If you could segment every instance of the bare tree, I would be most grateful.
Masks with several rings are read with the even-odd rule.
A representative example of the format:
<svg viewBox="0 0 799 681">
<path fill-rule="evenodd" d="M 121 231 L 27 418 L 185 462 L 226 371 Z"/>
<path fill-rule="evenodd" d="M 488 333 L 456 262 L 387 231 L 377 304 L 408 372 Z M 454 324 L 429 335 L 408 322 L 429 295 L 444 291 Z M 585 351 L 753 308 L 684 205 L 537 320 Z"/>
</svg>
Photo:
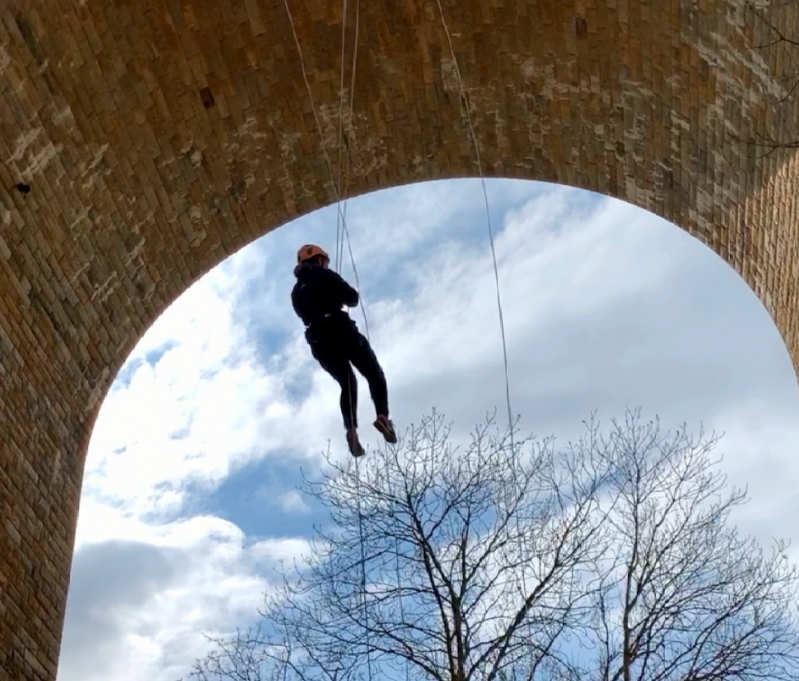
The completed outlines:
<svg viewBox="0 0 799 681">
<path fill-rule="evenodd" d="M 684 427 L 673 434 L 663 433 L 658 422 L 641 423 L 638 413 L 628 415 L 623 423 L 614 422 L 608 434 L 602 435 L 594 421 L 576 449 L 613 464 L 614 474 L 605 492 L 614 504 L 604 520 L 614 528 L 613 550 L 598 565 L 597 577 L 603 585 L 589 624 L 596 633 L 597 653 L 586 671 L 597 681 L 702 681 L 710 679 L 767 679 L 774 681 L 799 678 L 796 602 L 797 572 L 786 560 L 784 543 L 778 542 L 768 557 L 753 538 L 742 538 L 729 521 L 731 510 L 747 501 L 745 490 L 729 489 L 712 456 L 718 437 L 690 436 Z"/>
<path fill-rule="evenodd" d="M 730 510 L 746 498 L 736 490 L 721 498 L 725 484 L 710 456 L 718 439 L 689 438 L 684 428 L 671 436 L 656 422 L 642 424 L 636 412 L 604 433 L 593 418 L 579 442 L 557 450 L 554 439 L 515 438 L 494 432 L 492 418 L 473 431 L 470 445 L 459 450 L 441 416 L 433 412 L 395 448 L 363 459 L 359 467 L 332 463 L 321 481 L 305 483 L 305 491 L 329 508 L 331 527 L 318 529 L 311 557 L 282 573 L 282 589 L 268 598 L 258 626 L 219 643 L 209 656 L 197 662 L 192 678 L 202 681 L 346 681 L 357 679 L 429 679 L 433 681 L 646 681 L 796 678 L 798 630 L 795 617 L 796 574 L 778 552 L 766 560 L 753 540 L 743 540 L 727 523 Z"/>
<path fill-rule="evenodd" d="M 410 677 L 450 681 L 491 680 L 523 659 L 526 665 L 569 668 L 564 639 L 589 613 L 591 594 L 584 579 L 604 551 L 600 498 L 603 473 L 585 468 L 578 453 L 558 454 L 551 439 L 539 442 L 531 438 L 511 442 L 510 433 L 494 435 L 492 417 L 474 431 L 469 445 L 463 451 L 453 445 L 450 429 L 436 412 L 408 434 L 397 447 L 366 458 L 359 466 L 333 464 L 320 482 L 306 484 L 306 491 L 329 509 L 332 528 L 318 531 L 313 555 L 304 564 L 284 574 L 281 593 L 268 599 L 257 637 L 281 668 L 296 678 L 348 678 L 358 673 L 389 674 L 392 669 Z M 210 667 L 202 662 L 195 672 L 197 679 L 212 679 Z M 239 635 L 237 642 L 244 646 L 249 639 Z M 296 655 L 290 659 L 288 643 Z"/>
</svg>

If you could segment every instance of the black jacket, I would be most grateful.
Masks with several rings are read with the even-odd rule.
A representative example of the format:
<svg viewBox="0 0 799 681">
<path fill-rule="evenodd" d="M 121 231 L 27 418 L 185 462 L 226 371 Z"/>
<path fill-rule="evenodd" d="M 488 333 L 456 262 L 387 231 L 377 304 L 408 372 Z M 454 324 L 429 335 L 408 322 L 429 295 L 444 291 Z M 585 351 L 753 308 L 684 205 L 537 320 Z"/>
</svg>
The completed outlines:
<svg viewBox="0 0 799 681">
<path fill-rule="evenodd" d="M 342 311 L 342 306 L 353 307 L 359 303 L 359 293 L 351 286 L 335 271 L 316 265 L 303 265 L 294 269 L 297 280 L 291 292 L 292 307 L 306 327 L 317 326 L 331 328 L 344 326 L 352 329 L 354 324 L 349 315 Z"/>
</svg>

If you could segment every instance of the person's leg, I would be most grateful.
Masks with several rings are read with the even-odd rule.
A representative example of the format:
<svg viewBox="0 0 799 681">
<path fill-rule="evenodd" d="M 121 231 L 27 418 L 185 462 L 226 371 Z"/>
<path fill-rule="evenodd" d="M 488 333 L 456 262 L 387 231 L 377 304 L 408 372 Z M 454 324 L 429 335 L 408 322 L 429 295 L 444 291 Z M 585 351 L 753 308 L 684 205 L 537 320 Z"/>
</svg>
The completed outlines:
<svg viewBox="0 0 799 681">
<path fill-rule="evenodd" d="M 350 348 L 349 359 L 355 367 L 364 377 L 368 382 L 370 393 L 376 412 L 376 420 L 374 424 L 388 442 L 393 443 L 397 441 L 392 422 L 389 419 L 388 389 L 384 372 L 368 340 L 358 331 L 352 340 L 352 344 Z"/>
<path fill-rule="evenodd" d="M 312 354 L 322 368 L 336 380 L 341 388 L 340 399 L 340 408 L 350 450 L 353 455 L 359 456 L 364 453 L 357 435 L 358 422 L 357 417 L 357 380 L 349 361 L 340 349 L 333 346 L 326 346 L 319 343 L 315 343 L 310 345 Z"/>
</svg>

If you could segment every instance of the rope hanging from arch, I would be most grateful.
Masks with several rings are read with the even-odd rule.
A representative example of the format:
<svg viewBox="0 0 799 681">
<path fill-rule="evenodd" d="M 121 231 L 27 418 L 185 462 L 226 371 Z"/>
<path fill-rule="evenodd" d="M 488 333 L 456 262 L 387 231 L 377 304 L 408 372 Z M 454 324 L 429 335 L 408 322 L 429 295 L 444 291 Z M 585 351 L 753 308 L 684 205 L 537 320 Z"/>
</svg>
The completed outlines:
<svg viewBox="0 0 799 681">
<path fill-rule="evenodd" d="M 343 0 L 342 19 L 341 66 L 339 101 L 338 160 L 338 181 L 334 180 L 332 164 L 324 142 L 324 136 L 306 70 L 301 46 L 287 0 L 283 0 L 300 60 L 303 78 L 309 98 L 330 180 L 336 194 L 337 214 L 335 268 L 340 271 L 343 259 L 343 241 L 345 236 L 357 288 L 360 292 L 360 283 L 346 220 L 347 198 L 349 184 L 350 154 L 347 149 L 344 194 L 344 206 L 342 211 L 342 155 L 344 136 L 344 85 L 347 15 L 347 0 Z M 507 345 L 497 260 L 487 191 L 471 109 L 466 93 L 448 25 L 445 18 L 441 0 L 436 0 L 458 83 L 461 100 L 464 104 L 469 132 L 475 155 L 484 200 L 496 291 L 496 297 L 502 344 L 506 403 L 511 449 L 514 449 L 514 431 L 510 389 Z M 363 531 L 363 517 L 361 503 L 359 463 L 356 458 L 356 497 L 361 557 L 361 584 L 362 606 L 366 612 L 366 561 Z M 354 88 L 357 64 L 360 1 L 356 0 L 355 31 L 348 118 L 352 120 L 354 101 Z M 366 308 L 361 294 L 359 303 L 364 319 L 366 337 L 371 343 Z M 372 681 L 372 669 L 367 627 L 366 647 L 367 651 L 368 679 Z M 401 581 L 399 557 L 399 544 L 397 539 L 397 589 L 401 588 Z M 400 593 L 401 616 L 404 620 L 404 607 Z M 409 664 L 406 660 L 406 679 L 410 679 Z"/>
<path fill-rule="evenodd" d="M 338 195 L 341 196 L 342 154 L 344 135 L 343 127 L 344 89 L 344 68 L 346 48 L 347 0 L 343 0 L 343 7 L 341 53 L 339 119 L 338 154 L 338 168 L 339 172 L 338 187 Z M 337 234 L 335 267 L 337 271 L 341 270 L 343 254 L 343 244 L 344 232 L 341 228 L 343 222 L 346 229 L 346 218 L 348 195 L 350 163 L 349 145 L 346 156 L 347 164 L 345 173 L 346 181 L 344 189 L 344 204 L 343 211 L 337 211 Z M 357 70 L 357 63 L 360 17 L 360 0 L 356 0 L 355 29 L 351 80 L 349 89 L 350 90 L 348 120 L 352 121 L 353 111 L 355 77 Z M 353 261 L 353 268 L 355 268 L 351 247 L 350 256 Z M 349 234 L 347 229 L 347 238 L 349 244 Z"/>
<path fill-rule="evenodd" d="M 511 440 L 513 440 L 513 418 L 510 393 L 507 344 L 496 252 L 488 197 L 483 169 L 470 106 L 466 93 L 448 25 L 444 13 L 441 0 L 436 1 L 452 60 L 461 97 L 465 109 L 468 127 L 476 159 L 486 211 L 487 224 L 495 283 L 497 305 L 503 352 L 504 375 L 507 411 Z M 336 194 L 337 212 L 337 269 L 341 264 L 343 239 L 346 235 L 350 258 L 357 286 L 360 291 L 360 283 L 346 220 L 346 195 L 344 199 L 344 212 L 341 207 L 341 163 L 339 163 L 339 182 L 335 182 L 332 164 L 324 142 L 324 136 L 308 78 L 301 46 L 287 0 L 283 0 L 299 56 L 303 79 L 307 90 L 330 180 Z M 341 158 L 343 135 L 343 114 L 346 13 L 347 0 L 343 0 L 342 45 L 339 108 L 339 162 Z M 349 116 L 351 120 L 353 109 L 353 97 L 356 72 L 359 28 L 359 1 L 356 7 L 356 29 L 350 92 Z M 359 303 L 364 317 L 366 337 L 371 341 L 369 333 L 366 309 L 361 294 Z M 349 153 L 346 173 L 345 193 L 349 184 Z"/>
<path fill-rule="evenodd" d="M 447 41 L 459 89 L 460 98 L 464 105 L 469 130 L 476 158 L 485 205 L 488 231 L 495 278 L 497 307 L 502 341 L 507 414 L 511 454 L 515 449 L 514 427 L 511 403 L 509 379 L 508 356 L 503 309 L 501 300 L 499 276 L 486 185 L 469 100 L 466 94 L 458 62 L 455 54 L 450 30 L 444 14 L 441 0 L 436 0 L 442 25 Z M 523 568 L 521 574 L 523 591 L 527 594 L 526 576 Z M 520 530 L 520 520 L 517 513 L 515 522 L 517 535 L 522 536 Z"/>
<path fill-rule="evenodd" d="M 513 448 L 513 421 L 510 392 L 507 345 L 497 260 L 487 191 L 477 139 L 473 122 L 471 109 L 462 78 L 457 58 L 455 54 L 449 27 L 446 21 L 443 8 L 440 0 L 436 0 L 442 24 L 446 37 L 459 89 L 460 98 L 463 103 L 466 114 L 468 128 L 472 142 L 479 174 L 485 206 L 490 248 L 492 256 L 493 268 L 495 280 L 496 296 L 503 351 L 504 373 L 508 424 L 511 440 L 511 448 Z"/>
<path fill-rule="evenodd" d="M 344 74 L 347 18 L 347 0 L 343 0 L 341 69 L 339 103 L 339 138 L 338 143 L 339 165 L 338 182 L 335 181 L 331 161 L 324 143 L 324 136 L 306 70 L 301 46 L 287 0 L 283 0 L 298 53 L 304 81 L 308 94 L 320 139 L 320 143 L 326 164 L 330 181 L 336 194 L 337 212 L 336 256 L 335 268 L 340 271 L 343 255 L 343 238 L 346 237 L 357 288 L 360 290 L 360 283 L 346 220 L 346 195 L 343 213 L 341 206 L 341 164 L 343 132 L 344 88 Z M 361 604 L 365 617 L 369 617 L 366 608 L 366 561 L 363 530 L 363 515 L 361 505 L 359 462 L 356 458 L 356 497 L 360 550 L 361 584 Z M 350 120 L 353 112 L 354 86 L 356 73 L 359 26 L 359 8 L 360 4 L 358 0 L 356 7 L 355 43 L 350 90 Z M 367 625 L 366 630 L 366 645 L 368 680 L 372 681 L 371 650 Z M 367 339 L 371 342 L 366 309 L 361 294 L 359 302 L 362 311 Z M 347 154 L 347 165 L 345 195 L 349 184 L 349 154 Z"/>
<path fill-rule="evenodd" d="M 288 0 L 284 0 L 284 6 L 287 14 L 295 44 L 297 49 L 302 73 L 320 140 L 320 145 L 325 161 L 330 183 L 335 193 L 338 218 L 343 229 L 343 233 L 346 237 L 357 288 L 360 290 L 360 283 L 345 216 L 342 212 L 341 203 L 340 184 L 335 179 L 331 160 L 324 142 L 324 135 L 309 82 L 301 45 L 296 30 Z M 359 303 L 364 319 L 366 337 L 370 340 L 366 308 L 361 295 Z M 343 89 L 339 97 L 340 110 L 340 120 L 343 109 Z M 354 58 L 353 63 L 353 72 L 351 81 L 354 85 L 355 77 L 355 67 L 356 63 Z M 342 32 L 346 31 L 346 23 L 343 22 Z M 352 95 L 350 101 L 350 114 L 352 111 Z M 343 71 L 344 56 L 342 52 L 342 73 Z M 339 242 L 339 237 L 337 233 L 337 247 Z"/>
</svg>

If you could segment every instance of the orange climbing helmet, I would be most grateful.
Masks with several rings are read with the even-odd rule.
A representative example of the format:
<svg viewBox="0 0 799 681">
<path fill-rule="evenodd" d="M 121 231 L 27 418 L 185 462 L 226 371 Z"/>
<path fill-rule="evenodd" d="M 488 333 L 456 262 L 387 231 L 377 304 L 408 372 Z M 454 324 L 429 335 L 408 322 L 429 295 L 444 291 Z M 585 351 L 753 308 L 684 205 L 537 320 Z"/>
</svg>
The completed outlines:
<svg viewBox="0 0 799 681">
<path fill-rule="evenodd" d="M 303 245 L 298 251 L 297 256 L 297 263 L 300 264 L 315 257 L 320 256 L 328 263 L 330 259 L 328 254 L 320 247 L 312 244 Z"/>
</svg>

